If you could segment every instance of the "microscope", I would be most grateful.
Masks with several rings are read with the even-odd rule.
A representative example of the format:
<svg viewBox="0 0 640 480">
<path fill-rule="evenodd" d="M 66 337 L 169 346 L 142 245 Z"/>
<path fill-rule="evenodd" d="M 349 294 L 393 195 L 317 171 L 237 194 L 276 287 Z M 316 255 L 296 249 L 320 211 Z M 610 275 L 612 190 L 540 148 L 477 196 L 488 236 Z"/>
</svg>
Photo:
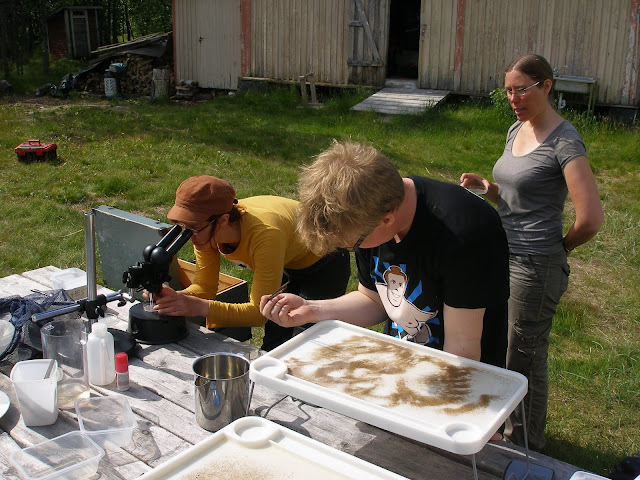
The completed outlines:
<svg viewBox="0 0 640 480">
<path fill-rule="evenodd" d="M 123 282 L 129 290 L 129 295 L 133 297 L 136 291 L 143 289 L 149 293 L 149 301 L 137 303 L 129 309 L 129 318 L 128 331 L 139 343 L 154 344 L 161 344 L 174 342 L 185 338 L 188 333 L 185 316 L 173 316 L 161 315 L 153 310 L 153 295 L 161 292 L 163 284 L 171 280 L 169 269 L 174 256 L 185 245 L 192 235 L 192 231 L 176 225 L 170 229 L 166 235 L 155 244 L 146 246 L 143 251 L 143 261 L 131 266 L 123 274 Z"/>
<path fill-rule="evenodd" d="M 78 301 L 74 304 L 57 309 L 32 315 L 32 321 L 37 324 L 63 314 L 76 313 L 85 315 L 85 327 L 87 334 L 91 331 L 91 325 L 103 316 L 108 303 L 114 301 L 120 306 L 136 302 L 135 291 L 144 289 L 148 291 L 151 298 L 160 292 L 164 283 L 170 281 L 169 268 L 174 256 L 186 243 L 192 235 L 192 231 L 184 229 L 177 225 L 171 228 L 160 241 L 155 244 L 146 246 L 143 251 L 143 261 L 131 266 L 123 274 L 123 281 L 128 289 L 128 294 L 124 289 L 106 294 L 97 295 L 95 247 L 95 212 L 85 213 L 85 250 L 87 274 L 87 297 Z M 110 328 L 109 331 L 114 337 L 116 352 L 132 352 L 136 345 L 136 340 L 141 343 L 156 344 L 170 343 L 185 338 L 188 333 L 185 317 L 160 315 L 153 310 L 153 305 L 148 302 L 139 302 L 129 309 L 129 324 L 126 332 Z"/>
</svg>

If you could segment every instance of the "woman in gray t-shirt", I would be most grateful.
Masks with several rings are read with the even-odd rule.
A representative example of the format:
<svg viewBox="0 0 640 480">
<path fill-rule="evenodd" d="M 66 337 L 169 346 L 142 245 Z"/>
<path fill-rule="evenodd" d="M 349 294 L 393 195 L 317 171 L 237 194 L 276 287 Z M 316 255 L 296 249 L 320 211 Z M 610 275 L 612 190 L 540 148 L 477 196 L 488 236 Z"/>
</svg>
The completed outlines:
<svg viewBox="0 0 640 480">
<path fill-rule="evenodd" d="M 518 119 L 508 131 L 504 152 L 493 168 L 494 183 L 476 174 L 464 173 L 461 177 L 462 187 L 484 190 L 488 199 L 496 205 L 508 238 L 510 258 L 509 342 L 506 367 L 528 377 L 529 390 L 525 399 L 526 425 L 529 447 L 540 451 L 545 445 L 544 430 L 546 421 L 548 390 L 547 357 L 550 330 L 557 306 L 568 285 L 569 268 L 567 258 L 572 250 L 588 241 L 597 233 L 603 220 L 603 212 L 594 176 L 587 160 L 585 147 L 580 136 L 573 126 L 556 112 L 551 103 L 554 70 L 542 56 L 526 54 L 510 65 L 505 73 L 505 93 Z M 507 440 L 524 446 L 523 420 L 519 408 L 507 420 L 504 434 Z M 563 236 L 562 213 L 568 192 L 574 204 L 576 220 Z"/>
</svg>

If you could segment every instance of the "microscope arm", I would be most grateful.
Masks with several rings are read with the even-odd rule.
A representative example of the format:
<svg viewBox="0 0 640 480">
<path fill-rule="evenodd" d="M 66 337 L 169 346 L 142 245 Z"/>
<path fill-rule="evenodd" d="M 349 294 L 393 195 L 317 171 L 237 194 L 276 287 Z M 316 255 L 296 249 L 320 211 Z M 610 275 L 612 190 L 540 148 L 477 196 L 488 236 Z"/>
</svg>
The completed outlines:
<svg viewBox="0 0 640 480">
<path fill-rule="evenodd" d="M 171 263 L 174 256 L 187 242 L 192 237 L 192 230 L 182 230 L 181 226 L 175 225 L 156 245 L 149 245 L 144 249 L 143 254 L 144 261 L 131 266 L 123 275 L 123 280 L 132 295 L 135 290 L 141 287 L 152 293 L 156 293 L 160 292 L 164 283 L 170 280 L 169 269 Z"/>
</svg>

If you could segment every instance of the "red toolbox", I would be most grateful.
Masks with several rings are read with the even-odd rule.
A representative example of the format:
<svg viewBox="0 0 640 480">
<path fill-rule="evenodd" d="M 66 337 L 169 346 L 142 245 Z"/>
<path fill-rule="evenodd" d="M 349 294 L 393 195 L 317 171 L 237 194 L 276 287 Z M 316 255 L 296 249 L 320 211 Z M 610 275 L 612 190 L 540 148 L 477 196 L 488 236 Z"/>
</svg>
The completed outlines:
<svg viewBox="0 0 640 480">
<path fill-rule="evenodd" d="M 54 143 L 43 143 L 38 139 L 31 139 L 27 142 L 23 143 L 14 148 L 14 150 L 17 154 L 19 160 L 24 161 L 37 161 L 56 160 L 57 156 L 57 145 Z"/>
</svg>

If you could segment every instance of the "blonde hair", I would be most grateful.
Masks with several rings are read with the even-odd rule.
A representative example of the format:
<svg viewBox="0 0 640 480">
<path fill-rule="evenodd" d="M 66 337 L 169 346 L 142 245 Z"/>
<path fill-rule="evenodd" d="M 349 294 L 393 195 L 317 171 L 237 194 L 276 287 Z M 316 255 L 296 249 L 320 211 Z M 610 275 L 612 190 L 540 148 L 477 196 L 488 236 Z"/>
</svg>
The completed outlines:
<svg viewBox="0 0 640 480">
<path fill-rule="evenodd" d="M 329 148 L 318 155 L 312 164 L 304 168 L 299 177 L 299 200 L 297 230 L 305 246 L 317 255 L 323 255 L 336 249 L 347 246 L 360 236 L 370 233 L 386 214 L 397 209 L 404 199 L 404 187 L 402 178 L 392 162 L 373 147 L 353 142 L 339 142 L 334 140 Z"/>
</svg>

